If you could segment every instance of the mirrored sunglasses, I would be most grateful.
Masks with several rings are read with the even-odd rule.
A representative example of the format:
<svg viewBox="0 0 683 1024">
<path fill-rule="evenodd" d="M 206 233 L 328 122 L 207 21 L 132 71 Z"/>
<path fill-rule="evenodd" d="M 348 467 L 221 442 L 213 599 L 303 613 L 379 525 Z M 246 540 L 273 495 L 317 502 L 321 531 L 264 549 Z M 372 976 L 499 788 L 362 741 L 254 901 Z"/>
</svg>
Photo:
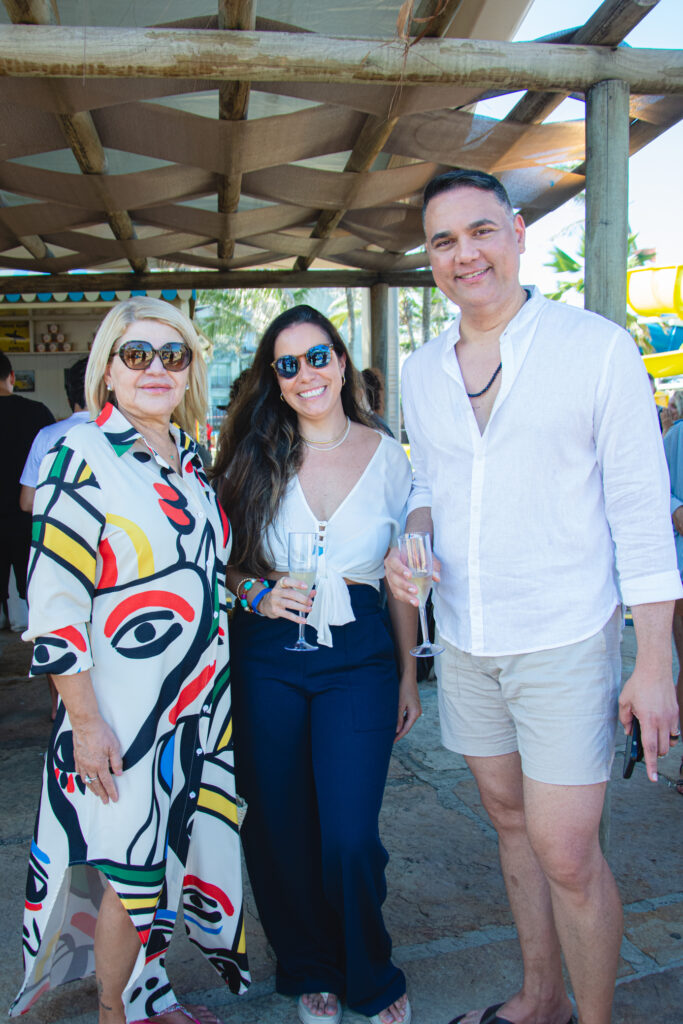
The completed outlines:
<svg viewBox="0 0 683 1024">
<path fill-rule="evenodd" d="M 127 367 L 134 370 L 144 370 L 150 367 L 156 355 L 160 358 L 163 366 L 167 371 L 176 372 L 182 371 L 190 365 L 193 355 L 192 350 L 183 342 L 167 342 L 156 350 L 148 340 L 128 340 L 112 353 L 111 359 L 117 354 Z"/>
<path fill-rule="evenodd" d="M 303 354 L 299 356 L 293 355 L 283 355 L 271 363 L 277 375 L 285 379 L 293 379 L 298 374 L 300 367 L 300 361 L 303 357 L 309 366 L 315 369 L 320 369 L 325 367 L 330 363 L 332 354 L 332 345 L 319 344 L 310 348 Z"/>
</svg>

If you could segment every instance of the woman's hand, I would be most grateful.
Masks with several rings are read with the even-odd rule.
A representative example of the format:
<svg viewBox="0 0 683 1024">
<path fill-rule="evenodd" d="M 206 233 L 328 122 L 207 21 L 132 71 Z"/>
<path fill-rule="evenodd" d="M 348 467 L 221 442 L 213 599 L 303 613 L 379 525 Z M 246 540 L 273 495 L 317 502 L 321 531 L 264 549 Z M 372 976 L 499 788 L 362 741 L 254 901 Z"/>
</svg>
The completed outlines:
<svg viewBox="0 0 683 1024">
<path fill-rule="evenodd" d="M 314 591 L 309 594 L 307 584 L 283 575 L 261 600 L 258 609 L 262 614 L 272 619 L 281 618 L 286 618 L 298 624 L 312 610 Z"/>
<path fill-rule="evenodd" d="M 422 713 L 421 705 L 417 683 L 413 675 L 402 677 L 399 690 L 398 718 L 394 743 L 403 738 L 410 730 Z"/>
<path fill-rule="evenodd" d="M 101 799 L 105 805 L 110 801 L 118 802 L 118 794 L 113 775 L 122 775 L 122 762 L 120 745 L 114 732 L 99 715 L 75 725 L 72 721 L 75 769 L 93 794 Z M 88 783 L 88 779 L 95 780 Z"/>
</svg>

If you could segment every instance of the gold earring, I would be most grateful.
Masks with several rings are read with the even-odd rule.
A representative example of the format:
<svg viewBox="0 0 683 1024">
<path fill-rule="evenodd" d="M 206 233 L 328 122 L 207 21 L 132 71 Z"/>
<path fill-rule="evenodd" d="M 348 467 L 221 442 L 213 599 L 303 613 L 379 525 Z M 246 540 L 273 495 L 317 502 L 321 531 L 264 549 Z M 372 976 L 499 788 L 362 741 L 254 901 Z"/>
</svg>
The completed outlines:
<svg viewBox="0 0 683 1024">
<path fill-rule="evenodd" d="M 342 387 L 344 386 L 346 382 L 345 373 L 342 373 Z"/>
<path fill-rule="evenodd" d="M 281 401 L 284 402 L 284 397 L 282 392 L 280 392 L 280 396 L 279 396 Z"/>
</svg>

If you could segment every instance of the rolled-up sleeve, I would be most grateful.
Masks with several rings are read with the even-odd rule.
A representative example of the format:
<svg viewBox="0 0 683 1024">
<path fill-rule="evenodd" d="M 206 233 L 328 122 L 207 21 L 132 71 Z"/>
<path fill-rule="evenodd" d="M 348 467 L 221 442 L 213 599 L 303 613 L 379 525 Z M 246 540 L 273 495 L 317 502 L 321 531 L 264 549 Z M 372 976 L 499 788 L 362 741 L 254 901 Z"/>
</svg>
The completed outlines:
<svg viewBox="0 0 683 1024">
<path fill-rule="evenodd" d="M 598 463 L 602 474 L 605 510 L 615 548 L 616 569 L 623 602 L 630 605 L 677 599 L 683 595 L 670 518 L 670 484 L 656 411 L 646 373 L 636 345 L 626 332 L 616 328 L 613 341 L 608 347 L 602 373 L 596 389 L 594 428 Z"/>
<path fill-rule="evenodd" d="M 81 672 L 93 665 L 87 626 L 90 621 L 96 576 L 98 545 L 106 520 L 99 507 L 101 491 L 87 461 L 65 443 L 48 453 L 42 463 L 33 511 L 32 546 L 28 577 L 29 624 L 22 639 L 35 641 L 32 675 L 45 673 L 62 674 Z"/>
<path fill-rule="evenodd" d="M 432 508 L 432 494 L 429 478 L 427 463 L 427 452 L 420 427 L 420 423 L 413 397 L 413 378 L 409 364 L 405 365 L 402 376 L 402 405 L 405 425 L 410 445 L 410 458 L 413 474 L 412 487 L 408 498 L 406 510 L 407 514 L 418 508 L 427 507 Z"/>
</svg>

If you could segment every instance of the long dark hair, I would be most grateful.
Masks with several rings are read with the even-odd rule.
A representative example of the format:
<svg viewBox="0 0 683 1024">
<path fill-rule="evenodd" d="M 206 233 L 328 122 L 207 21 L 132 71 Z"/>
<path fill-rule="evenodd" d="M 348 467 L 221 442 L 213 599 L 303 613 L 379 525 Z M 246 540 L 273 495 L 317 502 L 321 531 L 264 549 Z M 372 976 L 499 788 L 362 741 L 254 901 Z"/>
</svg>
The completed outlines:
<svg viewBox="0 0 683 1024">
<path fill-rule="evenodd" d="M 265 576 L 271 569 L 263 543 L 266 530 L 275 518 L 289 482 L 303 459 L 303 447 L 295 413 L 288 404 L 280 399 L 281 392 L 272 365 L 275 343 L 280 333 L 291 326 L 307 323 L 317 326 L 327 335 L 337 356 L 346 358 L 341 398 L 343 410 L 352 421 L 371 425 L 358 402 L 358 376 L 341 336 L 332 323 L 319 311 L 308 305 L 298 305 L 277 316 L 266 329 L 259 343 L 254 359 L 235 400 L 230 404 L 219 433 L 217 457 L 211 475 L 216 479 L 218 496 L 232 524 L 234 540 L 232 564 L 244 572 Z"/>
</svg>

